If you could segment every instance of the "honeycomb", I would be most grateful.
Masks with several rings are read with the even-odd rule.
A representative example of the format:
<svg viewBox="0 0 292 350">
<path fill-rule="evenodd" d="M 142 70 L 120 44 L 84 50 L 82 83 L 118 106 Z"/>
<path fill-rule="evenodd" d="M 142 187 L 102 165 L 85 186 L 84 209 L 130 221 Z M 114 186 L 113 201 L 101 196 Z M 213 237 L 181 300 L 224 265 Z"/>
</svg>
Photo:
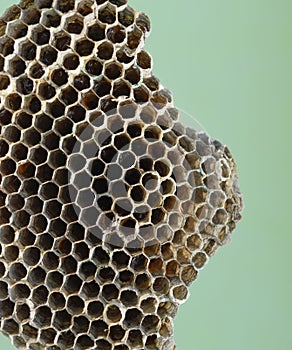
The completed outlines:
<svg viewBox="0 0 292 350">
<path fill-rule="evenodd" d="M 16 348 L 36 350 L 94 349 L 99 350 L 157 349 L 174 350 L 173 321 L 179 307 L 189 296 L 188 288 L 217 249 L 227 242 L 241 216 L 242 200 L 238 186 L 236 166 L 228 148 L 202 131 L 197 131 L 182 125 L 171 94 L 152 73 L 152 58 L 144 49 L 144 42 L 150 31 L 150 20 L 145 14 L 136 12 L 123 0 L 22 0 L 19 4 L 9 8 L 0 20 L 0 281 L 0 331 L 9 337 Z"/>
</svg>

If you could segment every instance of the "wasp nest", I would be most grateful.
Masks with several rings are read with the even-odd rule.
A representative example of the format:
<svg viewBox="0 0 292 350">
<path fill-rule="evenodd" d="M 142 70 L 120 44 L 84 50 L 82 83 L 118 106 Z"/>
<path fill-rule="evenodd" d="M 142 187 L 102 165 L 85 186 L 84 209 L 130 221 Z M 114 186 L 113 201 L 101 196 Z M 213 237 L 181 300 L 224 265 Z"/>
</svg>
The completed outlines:
<svg viewBox="0 0 292 350">
<path fill-rule="evenodd" d="M 149 18 L 142 13 L 137 13 L 123 0 L 23 0 L 19 5 L 10 7 L 0 21 L 0 181 L 0 329 L 18 349 L 47 350 L 77 349 L 116 350 L 141 349 L 175 349 L 173 338 L 173 320 L 179 305 L 187 299 L 189 286 L 218 247 L 226 242 L 240 217 L 241 198 L 237 185 L 236 166 L 227 148 L 204 134 L 181 125 L 170 94 L 151 73 L 152 59 L 143 49 L 144 41 L 150 30 Z"/>
</svg>

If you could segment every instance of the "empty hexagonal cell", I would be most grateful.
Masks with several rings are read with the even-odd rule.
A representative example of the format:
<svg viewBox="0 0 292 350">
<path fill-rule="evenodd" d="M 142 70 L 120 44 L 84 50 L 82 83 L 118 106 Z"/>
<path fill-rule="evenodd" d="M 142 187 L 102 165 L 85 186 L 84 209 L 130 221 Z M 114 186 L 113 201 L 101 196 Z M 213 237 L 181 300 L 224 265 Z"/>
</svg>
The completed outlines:
<svg viewBox="0 0 292 350">
<path fill-rule="evenodd" d="M 90 282 L 84 283 L 82 288 L 81 293 L 85 299 L 86 300 L 92 299 L 96 300 L 97 296 L 99 295 L 100 289 L 99 285 L 94 281 L 92 281 Z"/>
<path fill-rule="evenodd" d="M 121 76 L 123 70 L 123 66 L 120 64 L 116 62 L 111 62 L 105 65 L 105 74 L 108 78 L 112 80 L 116 79 Z"/>
<path fill-rule="evenodd" d="M 75 49 L 77 53 L 81 56 L 89 56 L 92 52 L 94 48 L 95 45 L 94 44 L 91 40 L 84 39 L 80 39 L 82 40 L 77 41 L 75 45 Z"/>
<path fill-rule="evenodd" d="M 121 96 L 129 97 L 131 92 L 130 86 L 129 85 L 125 80 L 121 79 L 114 83 L 113 90 L 113 96 L 117 98 Z"/>
<path fill-rule="evenodd" d="M 87 311 L 88 315 L 94 319 L 95 318 L 97 318 L 103 314 L 104 307 L 102 303 L 103 302 L 97 301 L 93 301 L 89 303 L 87 307 Z"/>
<path fill-rule="evenodd" d="M 28 30 L 28 26 L 20 20 L 18 20 L 13 23 L 8 23 L 7 30 L 7 31 L 9 34 L 9 36 L 15 39 L 18 39 L 26 36 Z"/>
<path fill-rule="evenodd" d="M 62 31 L 62 32 L 57 33 L 54 39 L 54 44 L 53 44 L 55 48 L 59 51 L 65 51 L 69 48 L 70 48 L 71 41 L 71 37 L 67 33 Z"/>
<path fill-rule="evenodd" d="M 23 179 L 27 179 L 35 176 L 36 169 L 35 165 L 30 162 L 25 162 L 21 164 L 20 164 L 17 169 L 17 173 L 19 177 Z"/>
<path fill-rule="evenodd" d="M 52 47 L 50 46 L 46 46 L 42 48 L 40 52 L 40 61 L 47 66 L 49 66 L 56 62 L 58 56 L 58 52 Z"/>
<path fill-rule="evenodd" d="M 113 24 L 116 20 L 116 9 L 112 4 L 108 3 L 108 4 L 100 8 L 98 12 L 98 18 L 102 23 Z"/>
<path fill-rule="evenodd" d="M 14 41 L 13 39 L 6 36 L 2 36 L 0 39 L 0 52 L 4 57 L 9 55 L 13 53 L 14 49 Z"/>
<path fill-rule="evenodd" d="M 149 17 L 145 14 L 143 13 L 139 13 L 138 17 L 136 19 L 136 25 L 144 32 L 149 32 L 150 30 L 150 21 Z"/>
<path fill-rule="evenodd" d="M 78 296 L 70 296 L 67 302 L 67 307 L 70 313 L 71 313 L 75 315 L 81 314 L 83 310 L 85 305 L 83 300 Z"/>
<path fill-rule="evenodd" d="M 112 43 L 111 43 L 108 41 L 104 41 L 98 46 L 97 50 L 97 54 L 100 59 L 104 60 L 108 60 L 112 57 L 114 50 Z"/>
<path fill-rule="evenodd" d="M 110 96 L 103 98 L 100 101 L 100 108 L 103 112 L 108 114 L 109 115 L 116 113 L 117 106 L 118 104 L 117 100 L 116 100 Z"/>
<path fill-rule="evenodd" d="M 8 319 L 3 322 L 3 326 L 2 328 L 4 333 L 11 335 L 15 335 L 19 333 L 19 326 L 17 322 L 11 318 L 12 319 Z"/>
<path fill-rule="evenodd" d="M 83 28 L 83 20 L 82 16 L 76 15 L 66 19 L 65 29 L 70 33 L 73 34 L 80 34 Z"/>
<path fill-rule="evenodd" d="M 114 43 L 122 43 L 126 37 L 126 35 L 125 31 L 123 27 L 119 25 L 115 25 L 117 26 L 110 27 L 107 31 L 107 35 L 108 39 Z"/>
<path fill-rule="evenodd" d="M 25 101 L 25 105 L 26 105 L 30 112 L 35 113 L 39 112 L 40 111 L 42 106 L 41 102 L 39 98 L 33 95 L 29 95 L 31 96 Z"/>
<path fill-rule="evenodd" d="M 157 277 L 154 282 L 153 284 L 153 288 L 154 292 L 155 292 L 159 295 L 164 295 L 168 293 L 169 289 L 169 280 L 164 277 Z"/>
<path fill-rule="evenodd" d="M 97 321 L 92 322 L 90 329 L 90 334 L 96 338 L 101 337 L 106 337 L 106 336 L 108 332 L 108 326 L 104 321 L 100 320 L 95 320 Z M 97 349 L 111 349 L 111 345 L 105 340 L 100 340 L 95 343 L 99 344 L 97 345 Z"/>
<path fill-rule="evenodd" d="M 51 74 L 51 79 L 56 85 L 61 86 L 67 83 L 68 79 L 68 74 L 64 69 L 60 68 L 53 70 Z M 70 65 L 70 58 L 67 57 L 68 61 L 67 60 L 67 65 Z M 72 65 L 72 62 L 71 63 Z"/>
<path fill-rule="evenodd" d="M 6 246 L 4 251 L 3 254 L 4 257 L 7 262 L 12 262 L 17 260 L 19 255 L 19 248 L 17 246 L 13 245 L 10 245 Z"/>
<path fill-rule="evenodd" d="M 56 6 L 58 10 L 64 13 L 68 13 L 67 12 L 74 9 L 74 1 L 72 0 L 58 0 Z"/>
<path fill-rule="evenodd" d="M 157 111 L 150 105 L 146 105 L 142 110 L 140 114 L 140 116 L 143 122 L 147 123 L 145 124 L 150 124 L 154 122 L 156 118 L 157 114 Z"/>
<path fill-rule="evenodd" d="M 141 41 L 141 40 L 143 33 L 138 27 L 134 26 L 132 30 L 129 33 L 128 31 L 127 40 L 127 45 L 129 48 L 129 49 L 133 50 L 137 49 Z"/>
<path fill-rule="evenodd" d="M 25 129 L 31 126 L 32 122 L 32 115 L 29 114 L 24 112 L 20 112 L 16 117 L 16 124 L 22 128 L 23 129 Z"/>
<path fill-rule="evenodd" d="M 69 70 L 75 70 L 79 65 L 79 59 L 78 55 L 74 54 L 69 54 L 65 56 L 63 62 L 64 67 Z"/>
<path fill-rule="evenodd" d="M 93 92 L 88 92 L 83 95 L 82 102 L 83 106 L 88 110 L 92 110 L 96 109 L 99 103 L 99 99 L 97 95 Z"/>
<path fill-rule="evenodd" d="M 11 193 L 18 192 L 19 189 L 21 185 L 20 181 L 17 177 L 13 175 L 9 175 L 2 180 L 2 184 L 3 188 L 5 188 L 6 193 Z M 3 208 L 2 210 L 3 220 L 6 220 L 8 216 L 8 215 L 5 209 Z M 19 218 L 23 215 L 22 214 L 18 214 L 17 212 L 15 220 Z M 22 223 L 25 225 L 26 219 L 25 222 Z"/>
<path fill-rule="evenodd" d="M 41 15 L 40 11 L 36 8 L 34 7 L 30 7 L 22 11 L 22 16 L 21 18 L 23 22 L 29 25 L 38 23 L 40 19 Z"/>
<path fill-rule="evenodd" d="M 118 296 L 119 292 L 117 288 L 114 284 L 107 284 L 102 287 L 102 294 L 104 298 L 108 301 L 113 300 L 111 299 L 116 299 Z"/>
<path fill-rule="evenodd" d="M 43 329 L 40 333 L 40 340 L 42 343 L 49 344 L 53 345 L 55 343 L 55 339 L 57 332 L 52 328 L 45 328 L 47 329 Z"/>
<path fill-rule="evenodd" d="M 7 95 L 5 100 L 5 104 L 7 108 L 13 111 L 16 111 L 20 109 L 22 102 L 22 98 L 19 94 L 15 93 L 14 93 Z"/>
<path fill-rule="evenodd" d="M 89 76 L 85 74 L 81 74 L 74 77 L 74 85 L 77 90 L 80 91 L 84 90 L 89 88 L 91 84 Z"/>
<path fill-rule="evenodd" d="M 2 126 L 10 124 L 12 116 L 12 113 L 6 109 L 1 109 L 0 112 L 1 119 L 0 120 L 0 125 L 2 125 Z"/>
<path fill-rule="evenodd" d="M 61 17 L 54 9 L 50 9 L 50 10 L 44 12 L 42 18 L 42 24 L 46 27 L 51 28 L 49 27 L 54 27 L 52 28 L 58 27 L 61 21 Z"/>
<path fill-rule="evenodd" d="M 140 327 L 140 323 L 143 317 L 143 315 L 141 311 L 139 309 L 135 308 L 128 308 L 125 315 L 124 321 L 124 325 L 128 328 L 138 328 Z"/>
<path fill-rule="evenodd" d="M 24 250 L 23 255 L 23 260 L 26 264 L 30 266 L 34 266 L 39 262 L 40 258 L 40 250 L 36 247 L 28 247 Z"/>
<path fill-rule="evenodd" d="M 21 229 L 19 233 L 19 241 L 23 247 L 33 245 L 36 239 L 35 235 L 30 231 L 27 229 Z"/>
<path fill-rule="evenodd" d="M 6 75 L 1 74 L 0 77 L 0 90 L 4 90 L 7 89 L 10 83 L 10 78 Z"/>
<path fill-rule="evenodd" d="M 130 6 L 126 6 L 124 10 L 120 11 L 119 11 L 118 15 L 118 19 L 121 24 L 126 27 L 131 26 L 129 25 L 133 24 L 135 17 L 134 11 Z"/>
<path fill-rule="evenodd" d="M 208 258 L 206 254 L 202 252 L 199 252 L 193 257 L 192 262 L 193 262 L 195 267 L 198 269 L 202 268 L 206 263 L 208 259 Z"/>
<path fill-rule="evenodd" d="M 17 319 L 21 322 L 22 322 L 30 317 L 30 309 L 28 305 L 24 303 L 25 304 L 18 304 L 15 311 Z"/>
<path fill-rule="evenodd" d="M 96 42 L 99 41 L 103 40 L 105 37 L 105 25 L 103 25 L 99 23 L 94 23 L 94 24 L 88 27 L 88 29 L 87 34 L 89 38 Z"/>
<path fill-rule="evenodd" d="M 33 41 L 38 45 L 44 45 L 49 43 L 50 37 L 50 31 L 43 26 L 41 25 L 37 25 L 33 30 L 31 36 L 32 41 Z"/>
<path fill-rule="evenodd" d="M 35 59 L 36 55 L 36 49 L 37 51 L 36 45 L 31 41 L 27 40 L 19 44 L 19 53 L 22 58 L 26 60 L 31 60 Z"/>
<path fill-rule="evenodd" d="M 93 279 L 96 273 L 96 271 L 97 269 L 95 264 L 91 262 L 83 262 L 80 267 L 79 269 L 79 273 L 83 280 L 87 281 Z"/>
<path fill-rule="evenodd" d="M 114 305 L 109 305 L 106 310 L 106 316 L 108 320 L 112 323 L 116 323 L 120 321 L 122 317 L 122 314 L 118 306 L 113 304 Z"/>
</svg>

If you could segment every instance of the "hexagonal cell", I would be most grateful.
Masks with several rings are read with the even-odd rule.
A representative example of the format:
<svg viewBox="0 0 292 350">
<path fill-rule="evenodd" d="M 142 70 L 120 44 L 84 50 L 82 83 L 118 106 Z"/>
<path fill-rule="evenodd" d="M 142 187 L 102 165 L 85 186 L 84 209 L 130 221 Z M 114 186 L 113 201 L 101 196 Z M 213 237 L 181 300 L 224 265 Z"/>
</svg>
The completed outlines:
<svg viewBox="0 0 292 350">
<path fill-rule="evenodd" d="M 18 111 L 21 107 L 22 102 L 22 98 L 19 94 L 15 93 L 13 93 L 6 96 L 5 103 L 6 107 L 12 111 Z"/>
<path fill-rule="evenodd" d="M 113 80 L 114 80 L 121 76 L 122 75 L 123 67 L 121 64 L 115 62 L 111 62 L 105 65 L 105 76 L 110 79 Z"/>
<path fill-rule="evenodd" d="M 93 279 L 96 273 L 97 267 L 96 269 L 96 265 L 91 262 L 83 262 L 80 267 L 79 269 L 79 273 L 83 280 L 88 281 Z"/>
<path fill-rule="evenodd" d="M 127 27 L 134 23 L 135 18 L 135 14 L 133 9 L 129 6 L 127 6 L 121 11 L 119 11 L 118 15 L 118 19 L 121 24 L 126 27 Z"/>
<path fill-rule="evenodd" d="M 77 102 L 79 95 L 78 97 L 78 92 L 71 86 L 69 86 L 62 90 L 61 96 L 60 94 L 60 98 L 65 104 L 66 105 L 71 105 Z"/>
<path fill-rule="evenodd" d="M 7 89 L 10 83 L 10 79 L 9 76 L 1 74 L 0 77 L 0 90 L 4 90 Z"/>
<path fill-rule="evenodd" d="M 0 53 L 5 57 L 13 53 L 14 49 L 14 40 L 11 38 L 4 36 L 0 38 Z"/>
<path fill-rule="evenodd" d="M 145 14 L 143 13 L 139 13 L 138 17 L 136 19 L 136 24 L 138 27 L 140 29 L 145 33 L 149 32 L 151 26 L 149 17 Z"/>
<path fill-rule="evenodd" d="M 152 64 L 151 60 L 151 56 L 145 51 L 141 51 L 137 56 L 137 64 L 143 69 L 151 69 L 151 64 Z"/>
<path fill-rule="evenodd" d="M 89 76 L 84 74 L 80 74 L 80 75 L 74 77 L 74 85 L 77 90 L 80 91 L 84 90 L 89 88 L 91 84 Z"/>
<path fill-rule="evenodd" d="M 28 29 L 27 25 L 20 20 L 18 20 L 12 23 L 8 23 L 7 28 L 7 32 L 11 38 L 18 39 L 26 36 Z"/>
<path fill-rule="evenodd" d="M 110 323 L 116 323 L 120 321 L 122 317 L 122 314 L 118 306 L 114 305 L 109 305 L 106 310 L 106 316 Z"/>
<path fill-rule="evenodd" d="M 83 20 L 82 16 L 76 15 L 75 15 L 66 19 L 65 28 L 67 31 L 68 32 L 72 34 L 79 34 L 82 32 L 83 28 Z"/>
<path fill-rule="evenodd" d="M 80 39 L 82 40 L 76 42 L 75 47 L 75 51 L 81 56 L 89 56 L 92 52 L 94 48 L 95 45 L 94 44 L 91 40 L 84 39 Z"/>
<path fill-rule="evenodd" d="M 174 288 L 173 289 L 173 295 L 176 300 L 182 302 L 186 300 L 188 296 L 188 292 L 187 288 L 183 285 L 179 286 L 178 286 Z"/>
<path fill-rule="evenodd" d="M 22 16 L 21 18 L 23 22 L 29 25 L 36 24 L 39 22 L 41 15 L 40 11 L 36 8 L 34 7 L 30 7 L 22 11 Z"/>
<path fill-rule="evenodd" d="M 44 45 L 49 43 L 50 37 L 50 31 L 43 26 L 41 25 L 37 25 L 33 30 L 31 36 L 31 40 L 35 42 L 38 45 Z"/>
<path fill-rule="evenodd" d="M 95 281 L 91 281 L 91 282 L 84 283 L 81 292 L 81 294 L 85 300 L 89 300 L 91 299 L 96 300 L 96 299 L 98 296 L 100 291 L 100 287 L 99 286 Z"/>
<path fill-rule="evenodd" d="M 79 59 L 78 55 L 74 54 L 69 54 L 65 56 L 63 62 L 64 67 L 69 70 L 75 70 L 79 65 Z"/>
<path fill-rule="evenodd" d="M 11 123 L 12 115 L 12 113 L 6 109 L 1 109 L 0 112 L 0 117 L 1 117 L 0 121 L 0 125 L 2 126 L 7 125 Z"/>
<path fill-rule="evenodd" d="M 64 13 L 69 12 L 69 11 L 74 9 L 75 1 L 73 0 L 58 0 L 56 6 L 56 8 L 60 11 Z"/>
<path fill-rule="evenodd" d="M 30 95 L 28 99 L 25 102 L 26 105 L 29 111 L 33 113 L 36 113 L 40 111 L 42 107 L 42 105 L 41 101 L 38 99 L 39 98 L 33 95 Z"/>
<path fill-rule="evenodd" d="M 141 320 L 142 320 L 143 316 L 142 312 L 138 309 L 134 308 L 127 308 L 127 310 L 125 314 L 124 323 L 125 327 L 130 328 L 139 328 Z"/>
<path fill-rule="evenodd" d="M 19 52 L 20 56 L 26 60 L 34 60 L 36 56 L 36 45 L 32 42 L 28 40 L 25 40 L 25 41 L 19 44 Z"/>
<path fill-rule="evenodd" d="M 139 83 L 141 78 L 141 72 L 139 68 L 135 66 L 133 66 L 129 68 L 125 71 L 125 79 L 129 81 L 131 84 L 135 85 Z"/>
<path fill-rule="evenodd" d="M 62 31 L 55 35 L 54 42 L 53 44 L 55 48 L 59 51 L 65 51 L 70 47 L 71 41 L 71 37 L 66 32 Z"/>
<path fill-rule="evenodd" d="M 47 66 L 49 66 L 56 62 L 58 56 L 58 52 L 52 47 L 50 46 L 46 46 L 42 48 L 40 52 L 40 61 Z"/>
<path fill-rule="evenodd" d="M 115 98 L 119 98 L 120 96 L 129 97 L 130 97 L 131 90 L 129 84 L 124 80 L 123 79 L 116 81 L 114 84 L 113 91 L 113 95 Z"/>
<path fill-rule="evenodd" d="M 116 43 L 122 43 L 126 37 L 125 29 L 121 26 L 119 25 L 115 25 L 117 26 L 110 27 L 107 31 L 107 37 L 111 42 Z"/>
<path fill-rule="evenodd" d="M 71 314 L 76 315 L 81 314 L 83 310 L 85 305 L 83 300 L 78 296 L 70 296 L 67 302 L 67 306 L 68 310 Z"/>
<path fill-rule="evenodd" d="M 143 80 L 143 82 L 148 89 L 152 91 L 155 91 L 159 89 L 159 81 L 156 77 L 152 76 L 148 77 L 145 77 Z"/>
<path fill-rule="evenodd" d="M 51 74 L 51 79 L 57 86 L 61 86 L 66 84 L 68 81 L 68 74 L 64 69 L 60 68 L 59 69 L 55 69 Z M 71 65 L 72 67 L 72 61 L 74 61 L 75 60 L 70 56 L 67 56 L 67 66 Z M 70 61 L 70 57 L 71 57 L 71 64 Z"/>
<path fill-rule="evenodd" d="M 43 14 L 41 21 L 44 26 L 48 28 L 52 27 L 54 28 L 59 26 L 61 21 L 61 16 L 53 9 L 46 11 Z"/>
<path fill-rule="evenodd" d="M 93 12 L 92 8 L 93 4 L 93 0 L 83 0 L 78 3 L 77 10 L 82 16 L 86 16 Z"/>
<path fill-rule="evenodd" d="M 82 102 L 83 106 L 88 110 L 93 110 L 97 108 L 99 103 L 99 99 L 97 95 L 93 92 L 88 92 L 83 95 Z"/>
<path fill-rule="evenodd" d="M 140 114 L 140 116 L 143 122 L 147 124 L 150 124 L 154 122 L 157 116 L 157 111 L 150 105 L 146 105 L 142 110 Z"/>
<path fill-rule="evenodd" d="M 143 32 L 137 27 L 135 25 L 131 31 L 127 33 L 127 45 L 131 51 L 137 49 L 140 44 L 143 34 Z"/>
<path fill-rule="evenodd" d="M 103 302 L 97 301 L 93 301 L 89 303 L 87 307 L 87 311 L 88 315 L 94 319 L 100 317 L 103 313 L 104 307 L 102 303 Z"/>
<path fill-rule="evenodd" d="M 90 334 L 96 338 L 101 337 L 106 337 L 106 336 L 108 332 L 108 326 L 105 322 L 101 320 L 98 320 L 93 322 L 90 328 Z M 106 340 L 102 340 L 102 339 L 96 342 L 97 346 L 97 349 L 110 349 L 112 348 L 110 344 Z"/>
<path fill-rule="evenodd" d="M 108 4 L 100 8 L 98 12 L 98 19 L 103 23 L 109 24 L 113 24 L 116 20 L 116 7 L 109 3 Z"/>
<path fill-rule="evenodd" d="M 107 60 L 111 59 L 112 56 L 114 51 L 113 45 L 108 41 L 103 41 L 98 47 L 98 49 L 97 54 L 99 58 L 103 60 Z"/>
</svg>

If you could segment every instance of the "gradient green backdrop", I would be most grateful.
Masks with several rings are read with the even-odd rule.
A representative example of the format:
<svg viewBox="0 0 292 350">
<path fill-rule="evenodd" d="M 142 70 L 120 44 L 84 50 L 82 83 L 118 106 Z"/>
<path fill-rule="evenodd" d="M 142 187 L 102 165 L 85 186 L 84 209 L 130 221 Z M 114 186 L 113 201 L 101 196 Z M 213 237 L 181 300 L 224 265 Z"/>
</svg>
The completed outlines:
<svg viewBox="0 0 292 350">
<path fill-rule="evenodd" d="M 234 233 L 232 243 L 219 251 L 202 273 L 191 289 L 191 298 L 181 309 L 175 322 L 177 350 L 287 350 L 292 349 L 292 312 L 291 299 L 292 295 L 291 250 L 292 240 L 291 219 L 291 177 L 292 89 L 292 0 L 137 0 L 129 1 L 135 9 L 144 11 L 152 18 L 152 33 L 146 46 L 153 56 L 155 73 L 168 88 L 173 92 L 177 106 L 195 116 L 210 134 L 228 145 L 238 163 L 241 188 L 244 196 L 246 206 L 242 221 Z M 0 335 L 0 350 L 13 349 L 8 341 Z M 1 10 L 14 2 L 1 0 Z"/>
</svg>

